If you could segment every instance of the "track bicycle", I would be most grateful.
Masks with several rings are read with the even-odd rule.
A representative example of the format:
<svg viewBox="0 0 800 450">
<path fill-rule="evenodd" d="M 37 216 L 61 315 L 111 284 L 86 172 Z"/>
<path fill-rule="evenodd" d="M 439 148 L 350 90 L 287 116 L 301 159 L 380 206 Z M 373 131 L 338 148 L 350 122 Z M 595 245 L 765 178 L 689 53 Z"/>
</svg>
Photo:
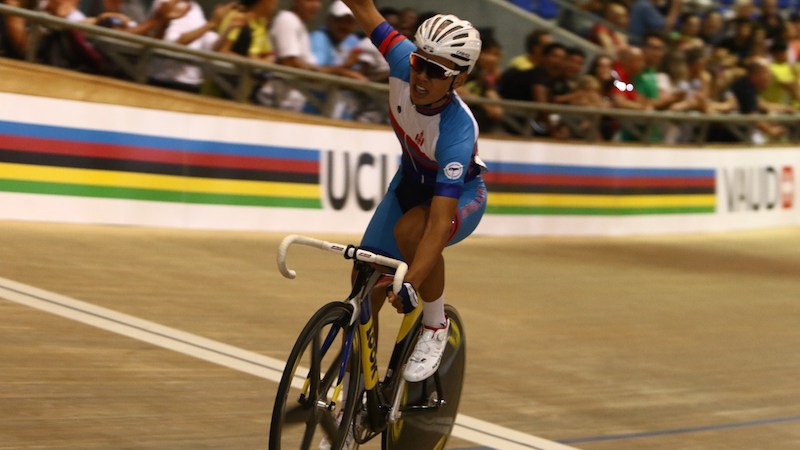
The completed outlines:
<svg viewBox="0 0 800 450">
<path fill-rule="evenodd" d="M 327 303 L 313 315 L 301 332 L 289 356 L 278 388 L 271 421 L 269 444 L 271 450 L 331 448 L 337 450 L 345 448 L 352 449 L 381 435 L 382 450 L 410 450 L 443 449 L 454 424 L 463 384 L 466 344 L 462 320 L 453 306 L 446 305 L 446 312 L 451 322 L 448 344 L 437 372 L 428 379 L 415 383 L 406 382 L 402 375 L 405 364 L 414 348 L 421 326 L 421 306 L 403 317 L 384 377 L 380 380 L 376 335 L 369 296 L 373 288 L 391 286 L 396 293 L 401 287 L 408 266 L 404 262 L 373 253 L 355 246 L 332 243 L 303 236 L 291 235 L 283 239 L 278 252 L 278 268 L 285 277 L 294 279 L 297 273 L 286 266 L 286 253 L 292 244 L 301 244 L 340 254 L 353 261 L 354 273 L 351 292 L 346 300 Z"/>
</svg>

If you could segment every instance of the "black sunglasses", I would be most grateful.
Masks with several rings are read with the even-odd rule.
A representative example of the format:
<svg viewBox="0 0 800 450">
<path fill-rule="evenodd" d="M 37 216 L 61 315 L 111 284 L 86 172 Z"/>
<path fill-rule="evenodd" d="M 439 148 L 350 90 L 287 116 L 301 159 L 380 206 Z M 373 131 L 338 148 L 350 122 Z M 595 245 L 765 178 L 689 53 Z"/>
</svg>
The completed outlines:
<svg viewBox="0 0 800 450">
<path fill-rule="evenodd" d="M 452 76 L 460 74 L 461 71 L 448 68 L 439 63 L 424 57 L 416 53 L 411 53 L 410 58 L 410 67 L 417 73 L 425 72 L 428 78 L 444 80 Z"/>
</svg>

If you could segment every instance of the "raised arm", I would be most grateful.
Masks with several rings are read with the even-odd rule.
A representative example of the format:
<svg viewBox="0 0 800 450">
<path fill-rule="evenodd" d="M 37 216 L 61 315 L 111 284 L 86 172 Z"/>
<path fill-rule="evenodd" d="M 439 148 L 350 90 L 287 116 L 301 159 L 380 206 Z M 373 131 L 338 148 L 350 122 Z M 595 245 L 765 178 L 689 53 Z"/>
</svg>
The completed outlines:
<svg viewBox="0 0 800 450">
<path fill-rule="evenodd" d="M 363 31 L 369 36 L 376 27 L 385 21 L 385 19 L 380 13 L 373 2 L 373 0 L 342 0 L 352 11 L 356 20 Z"/>
</svg>

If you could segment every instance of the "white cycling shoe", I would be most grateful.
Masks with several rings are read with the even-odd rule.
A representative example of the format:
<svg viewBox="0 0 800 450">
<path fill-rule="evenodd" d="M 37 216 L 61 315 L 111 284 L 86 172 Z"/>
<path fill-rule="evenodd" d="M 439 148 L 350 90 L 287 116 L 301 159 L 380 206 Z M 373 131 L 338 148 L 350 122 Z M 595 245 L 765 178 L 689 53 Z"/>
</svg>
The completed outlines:
<svg viewBox="0 0 800 450">
<path fill-rule="evenodd" d="M 445 327 L 436 329 L 424 326 L 422 333 L 418 339 L 415 348 L 406 365 L 404 372 L 404 379 L 409 382 L 419 382 L 429 377 L 435 373 L 439 366 L 448 340 L 450 325 L 450 320 L 447 319 Z"/>
</svg>

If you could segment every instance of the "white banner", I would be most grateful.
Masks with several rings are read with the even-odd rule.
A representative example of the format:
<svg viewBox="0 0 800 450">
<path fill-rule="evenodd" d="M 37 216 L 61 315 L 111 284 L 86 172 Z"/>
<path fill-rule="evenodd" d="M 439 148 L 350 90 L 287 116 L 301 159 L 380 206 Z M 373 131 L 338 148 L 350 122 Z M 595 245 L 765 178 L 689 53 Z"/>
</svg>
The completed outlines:
<svg viewBox="0 0 800 450">
<path fill-rule="evenodd" d="M 391 129 L 374 130 L 210 116 L 0 93 L 0 219 L 263 231 L 361 233 L 399 164 L 400 147 Z M 607 235 L 715 231 L 794 225 L 800 224 L 797 193 L 800 158 L 799 148 L 719 149 L 645 148 L 480 138 L 480 156 L 488 163 L 489 209 L 476 233 L 488 235 Z M 197 171 L 197 175 L 173 172 L 176 159 L 199 160 L 185 165 L 184 172 Z"/>
</svg>

